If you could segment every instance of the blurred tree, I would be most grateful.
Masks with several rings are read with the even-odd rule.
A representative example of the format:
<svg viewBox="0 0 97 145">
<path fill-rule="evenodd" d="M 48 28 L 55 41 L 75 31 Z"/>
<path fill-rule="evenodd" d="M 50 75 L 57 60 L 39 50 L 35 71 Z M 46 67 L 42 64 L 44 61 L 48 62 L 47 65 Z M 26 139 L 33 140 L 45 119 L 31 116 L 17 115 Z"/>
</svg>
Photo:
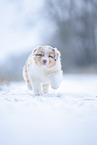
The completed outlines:
<svg viewBox="0 0 97 145">
<path fill-rule="evenodd" d="M 47 0 L 45 6 L 46 4 L 47 11 L 47 15 L 50 20 L 54 22 L 57 27 L 57 31 L 55 33 L 53 38 L 51 38 L 50 43 L 60 49 L 62 53 L 63 68 L 65 71 L 65 67 L 67 69 L 71 67 L 78 66 L 88 66 L 97 64 L 97 45 L 96 41 L 97 35 L 96 33 L 97 29 L 97 4 L 96 0 L 78 0 L 80 1 L 72 0 L 68 0 L 70 1 L 64 0 Z"/>
<path fill-rule="evenodd" d="M 41 7 L 43 11 L 39 12 L 39 16 L 35 17 L 34 22 L 35 20 L 34 25 L 38 24 L 39 25 L 39 29 L 41 33 L 39 37 L 40 41 L 43 43 L 42 45 L 47 44 L 51 45 L 58 48 L 61 52 L 62 56 L 62 63 L 63 69 L 66 73 L 66 71 L 72 72 L 72 69 L 84 67 L 87 68 L 87 67 L 91 67 L 95 68 L 96 71 L 97 69 L 97 0 L 47 0 L 43 2 L 45 3 Z M 20 53 L 16 55 L 10 54 L 9 58 L 0 66 L 0 77 L 2 77 L 8 79 L 16 80 L 22 78 L 22 69 L 27 57 L 32 50 L 28 49 L 28 53 L 27 51 L 20 54 Z M 27 25 L 28 28 L 32 27 L 33 20 L 32 17 L 32 12 L 31 15 L 31 20 L 27 14 Z M 45 17 L 45 22 L 40 20 L 44 19 Z M 38 46 L 42 44 L 38 43 Z M 44 22 L 45 25 L 43 25 L 43 22 Z M 5 68 L 3 67 L 6 66 Z"/>
</svg>

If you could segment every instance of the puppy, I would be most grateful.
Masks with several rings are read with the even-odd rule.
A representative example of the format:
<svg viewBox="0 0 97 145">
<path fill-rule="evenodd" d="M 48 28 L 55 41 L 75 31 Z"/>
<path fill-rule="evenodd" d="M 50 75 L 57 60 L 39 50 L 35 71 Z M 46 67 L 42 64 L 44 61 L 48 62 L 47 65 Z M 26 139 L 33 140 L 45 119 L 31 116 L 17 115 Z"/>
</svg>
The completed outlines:
<svg viewBox="0 0 97 145">
<path fill-rule="evenodd" d="M 40 46 L 36 48 L 35 48 L 31 54 L 28 58 L 25 65 L 23 69 L 23 76 L 28 88 L 34 91 L 35 95 L 39 95 L 46 94 L 49 92 L 49 86 L 50 84 L 53 89 L 57 89 L 59 86 L 62 79 L 62 75 L 63 73 L 61 69 L 60 53 L 57 49 L 50 46 Z"/>
</svg>

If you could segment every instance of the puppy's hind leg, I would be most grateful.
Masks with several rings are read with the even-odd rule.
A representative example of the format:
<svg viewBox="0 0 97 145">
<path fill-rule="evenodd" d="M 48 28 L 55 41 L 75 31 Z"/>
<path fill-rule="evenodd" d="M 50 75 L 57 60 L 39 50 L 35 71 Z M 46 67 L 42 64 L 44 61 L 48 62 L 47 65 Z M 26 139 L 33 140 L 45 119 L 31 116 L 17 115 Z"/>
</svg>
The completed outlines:
<svg viewBox="0 0 97 145">
<path fill-rule="evenodd" d="M 32 87 L 28 79 L 27 82 L 27 86 L 29 90 L 32 90 Z"/>
<path fill-rule="evenodd" d="M 32 90 L 32 88 L 28 75 L 27 66 L 25 65 L 23 69 L 23 76 L 29 90 Z"/>
<path fill-rule="evenodd" d="M 44 84 L 43 83 L 42 88 L 44 94 L 48 94 L 49 92 L 49 84 Z"/>
</svg>

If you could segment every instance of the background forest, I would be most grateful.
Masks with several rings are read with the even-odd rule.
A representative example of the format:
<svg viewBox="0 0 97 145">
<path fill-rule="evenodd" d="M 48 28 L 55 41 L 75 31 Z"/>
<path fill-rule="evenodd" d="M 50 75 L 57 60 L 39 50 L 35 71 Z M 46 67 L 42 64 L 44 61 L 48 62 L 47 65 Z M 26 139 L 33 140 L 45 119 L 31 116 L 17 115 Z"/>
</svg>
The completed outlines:
<svg viewBox="0 0 97 145">
<path fill-rule="evenodd" d="M 37 1 L 30 0 L 26 1 L 20 0 L 0 0 L 0 18 L 1 20 L 0 27 L 0 76 L 1 80 L 18 80 L 22 79 L 22 69 L 29 54 L 33 49 L 35 47 L 40 45 L 44 45 L 48 44 L 58 48 L 61 51 L 62 65 L 64 73 L 93 73 L 97 72 L 97 0 L 67 0 L 43 0 Z"/>
</svg>

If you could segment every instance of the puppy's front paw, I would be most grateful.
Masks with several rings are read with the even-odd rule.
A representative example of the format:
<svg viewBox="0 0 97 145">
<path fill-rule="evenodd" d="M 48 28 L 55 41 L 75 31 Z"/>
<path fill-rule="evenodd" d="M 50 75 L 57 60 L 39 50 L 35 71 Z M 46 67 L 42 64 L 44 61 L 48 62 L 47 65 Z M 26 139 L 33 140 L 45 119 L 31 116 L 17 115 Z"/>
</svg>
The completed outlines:
<svg viewBox="0 0 97 145">
<path fill-rule="evenodd" d="M 54 83 L 54 81 L 51 85 L 52 88 L 54 89 L 58 89 L 59 88 L 59 84 L 58 83 Z"/>
<path fill-rule="evenodd" d="M 34 92 L 35 96 L 42 96 L 43 95 L 42 92 Z"/>
<path fill-rule="evenodd" d="M 50 86 L 54 89 L 58 89 L 60 87 L 54 86 Z"/>
</svg>

